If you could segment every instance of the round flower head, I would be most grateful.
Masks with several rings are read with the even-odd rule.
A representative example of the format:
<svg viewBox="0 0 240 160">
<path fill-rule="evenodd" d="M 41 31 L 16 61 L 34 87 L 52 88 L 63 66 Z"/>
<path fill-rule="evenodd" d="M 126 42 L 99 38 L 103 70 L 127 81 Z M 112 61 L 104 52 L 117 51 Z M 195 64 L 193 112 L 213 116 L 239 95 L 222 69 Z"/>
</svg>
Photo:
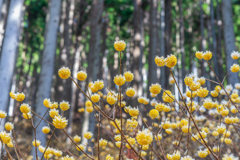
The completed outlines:
<svg viewBox="0 0 240 160">
<path fill-rule="evenodd" d="M 63 111 L 65 111 L 69 109 L 70 107 L 70 106 L 69 102 L 64 101 L 60 103 L 60 109 Z"/>
<path fill-rule="evenodd" d="M 41 143 L 39 140 L 34 140 L 33 142 L 32 140 L 32 145 L 35 147 L 39 147 Z"/>
<path fill-rule="evenodd" d="M 58 108 L 58 104 L 59 103 L 55 102 L 53 103 L 48 107 L 51 109 L 57 109 Z"/>
<path fill-rule="evenodd" d="M 165 65 L 165 61 L 164 57 L 160 57 L 156 56 L 155 59 L 155 64 L 156 62 L 157 66 L 162 67 Z"/>
<path fill-rule="evenodd" d="M 30 111 L 29 113 L 25 114 L 27 113 L 23 113 L 23 117 L 26 119 L 31 119 L 32 117 L 32 115 Z"/>
<path fill-rule="evenodd" d="M 232 65 L 230 70 L 235 73 L 239 71 L 240 67 L 238 64 L 233 64 L 233 67 Z"/>
<path fill-rule="evenodd" d="M 208 153 L 208 152 L 204 150 L 205 151 L 201 150 L 197 152 L 199 153 L 198 154 L 200 158 L 204 158 L 207 157 Z"/>
<path fill-rule="evenodd" d="M 53 118 L 54 118 L 54 117 L 59 115 L 59 111 L 55 109 L 51 109 L 49 112 L 50 117 Z"/>
<path fill-rule="evenodd" d="M 176 96 L 172 95 L 171 91 L 167 90 L 165 91 L 164 92 L 162 98 L 164 102 L 166 102 L 170 103 L 174 101 L 175 97 Z"/>
<path fill-rule="evenodd" d="M 157 83 L 156 84 L 152 84 L 149 88 L 150 92 L 153 94 L 159 94 L 161 91 L 161 85 Z"/>
<path fill-rule="evenodd" d="M 208 92 L 207 88 L 201 88 L 197 90 L 197 95 L 202 98 L 206 97 L 207 96 L 209 91 Z"/>
<path fill-rule="evenodd" d="M 196 160 L 191 157 L 192 156 L 187 155 L 189 156 L 182 157 L 181 160 Z"/>
<path fill-rule="evenodd" d="M 16 99 L 16 95 L 12 90 L 9 94 L 12 99 Z"/>
<path fill-rule="evenodd" d="M 200 87 L 200 83 L 196 82 L 198 83 L 193 83 L 190 85 L 190 89 L 193 91 L 195 91 L 199 89 Z"/>
<path fill-rule="evenodd" d="M 80 142 L 81 141 L 81 137 L 80 137 L 77 135 L 75 135 L 73 139 L 74 139 L 75 142 Z"/>
<path fill-rule="evenodd" d="M 70 77 L 71 73 L 70 69 L 67 67 L 62 67 L 62 68 L 58 70 L 58 74 L 60 78 L 64 79 L 68 79 Z"/>
<path fill-rule="evenodd" d="M 129 97 L 133 97 L 134 96 L 136 92 L 134 88 L 131 87 L 126 90 L 126 95 Z"/>
<path fill-rule="evenodd" d="M 8 144 L 7 142 L 7 146 L 11 148 L 13 147 L 13 144 L 11 140 Z"/>
<path fill-rule="evenodd" d="M 132 145 L 134 145 L 136 142 L 135 138 L 131 138 L 131 137 L 126 140 Z M 128 149 L 132 149 L 131 148 L 127 142 L 126 146 Z"/>
<path fill-rule="evenodd" d="M 107 95 L 107 102 L 111 105 L 115 104 L 117 100 L 113 95 L 109 95 L 108 97 Z"/>
<path fill-rule="evenodd" d="M 94 82 L 94 87 L 98 89 L 96 90 L 100 90 L 104 88 L 104 84 L 103 80 L 98 80 Z"/>
<path fill-rule="evenodd" d="M 215 88 L 215 92 L 216 91 L 219 93 L 221 90 L 221 88 L 218 84 Z"/>
<path fill-rule="evenodd" d="M 104 139 L 101 138 L 99 141 L 99 145 L 102 146 L 106 146 L 108 143 L 108 141 Z"/>
<path fill-rule="evenodd" d="M 89 113 L 93 112 L 93 107 L 88 107 L 87 106 L 86 111 Z"/>
<path fill-rule="evenodd" d="M 128 71 L 124 73 L 124 75 L 126 82 L 131 82 L 132 81 L 134 77 L 133 73 L 132 73 L 129 71 Z"/>
<path fill-rule="evenodd" d="M 45 107 L 50 108 L 51 104 L 50 99 L 46 99 L 48 98 L 44 99 L 43 103 Z"/>
<path fill-rule="evenodd" d="M 156 108 L 159 112 L 163 111 L 163 110 L 165 106 L 165 104 L 163 103 L 157 103 L 155 106 L 155 110 Z"/>
<path fill-rule="evenodd" d="M 23 93 L 18 93 L 17 91 L 16 98 L 15 97 L 16 101 L 22 102 L 25 98 L 25 94 Z"/>
<path fill-rule="evenodd" d="M 193 82 L 193 78 L 191 77 L 187 77 L 189 76 L 185 77 L 184 81 L 187 86 L 191 86 L 191 85 Z"/>
<path fill-rule="evenodd" d="M 224 142 L 229 145 L 233 142 L 232 141 L 230 138 L 225 138 Z"/>
<path fill-rule="evenodd" d="M 5 122 L 5 129 L 9 131 L 11 131 L 14 127 L 14 126 L 11 122 L 7 122 L 6 124 Z"/>
<path fill-rule="evenodd" d="M 217 97 L 219 95 L 217 91 L 215 90 L 210 92 L 212 96 L 213 97 Z"/>
<path fill-rule="evenodd" d="M 177 64 L 177 59 L 175 55 L 168 55 L 166 59 L 165 58 L 165 62 L 166 66 L 170 68 L 173 67 Z"/>
<path fill-rule="evenodd" d="M 85 106 L 88 107 L 92 107 L 92 105 L 93 105 L 91 101 L 87 100 L 85 103 Z"/>
<path fill-rule="evenodd" d="M 117 51 L 121 51 L 125 50 L 126 46 L 126 43 L 122 40 L 118 41 L 115 41 L 114 46 L 114 47 Z"/>
<path fill-rule="evenodd" d="M 11 141 L 11 137 L 9 133 L 7 133 L 4 131 L 3 130 L 0 134 L 1 139 L 4 144 L 6 144 L 10 142 Z"/>
<path fill-rule="evenodd" d="M 151 144 L 152 140 L 153 140 L 153 136 L 151 132 L 150 133 L 149 129 L 144 129 L 143 131 L 139 131 L 137 134 L 136 138 L 138 143 L 141 145 L 147 145 Z"/>
<path fill-rule="evenodd" d="M 130 116 L 135 117 L 137 117 L 139 114 L 139 109 L 138 108 L 134 108 L 130 107 L 128 111 L 130 115 Z"/>
<path fill-rule="evenodd" d="M 45 125 L 42 129 L 42 131 L 44 134 L 48 134 L 50 131 L 50 127 L 46 126 Z"/>
<path fill-rule="evenodd" d="M 206 51 L 203 55 L 203 59 L 206 60 L 210 60 L 212 57 L 212 53 L 210 51 Z"/>
<path fill-rule="evenodd" d="M 149 113 L 149 117 L 150 115 L 151 119 L 154 119 L 158 117 L 159 115 L 159 114 L 158 110 L 154 109 L 152 109 Z"/>
<path fill-rule="evenodd" d="M 114 83 L 119 86 L 120 86 L 124 85 L 126 80 L 124 76 L 120 75 L 118 75 L 114 77 Z"/>
<path fill-rule="evenodd" d="M 220 134 L 222 134 L 226 131 L 226 127 L 222 125 L 221 126 L 217 126 L 217 127 L 216 131 Z"/>
<path fill-rule="evenodd" d="M 87 73 L 86 72 L 81 70 L 82 71 L 77 72 L 77 78 L 79 81 L 83 81 L 86 80 L 87 76 Z"/>
<path fill-rule="evenodd" d="M 79 151 L 83 151 L 85 148 L 86 147 L 82 144 L 81 144 L 77 146 L 76 145 L 76 149 Z"/>
<path fill-rule="evenodd" d="M 60 116 L 55 116 L 53 120 L 53 125 L 58 129 L 63 129 L 67 126 L 68 122 L 69 121 L 65 119 L 67 118 L 63 118 Z"/>
<path fill-rule="evenodd" d="M 106 160 L 113 160 L 115 159 L 111 156 L 110 155 L 109 153 L 106 157 Z"/>
<path fill-rule="evenodd" d="M 7 113 L 1 110 L 0 111 L 0 117 L 1 119 L 5 118 L 7 114 L 5 114 Z"/>
<path fill-rule="evenodd" d="M 236 51 L 233 51 L 231 54 L 231 58 L 235 60 L 236 60 L 240 57 L 240 53 Z"/>
<path fill-rule="evenodd" d="M 91 139 L 93 135 L 91 132 L 86 132 L 85 134 L 84 132 L 84 137 L 87 139 Z"/>
<path fill-rule="evenodd" d="M 199 85 L 204 85 L 206 81 L 205 78 L 206 77 L 200 77 L 202 78 L 198 78 L 197 81 L 199 83 L 201 84 Z"/>
<path fill-rule="evenodd" d="M 91 100 L 96 103 L 100 100 L 100 95 L 99 95 L 95 93 L 95 95 L 94 93 L 91 97 Z"/>
<path fill-rule="evenodd" d="M 197 51 L 195 54 L 195 55 L 198 59 L 202 59 L 203 57 L 203 52 Z"/>
<path fill-rule="evenodd" d="M 31 108 L 28 104 L 23 103 L 20 107 L 20 111 L 23 113 L 27 113 L 26 114 L 30 112 Z"/>
<path fill-rule="evenodd" d="M 62 151 L 56 150 L 55 148 L 54 153 L 54 155 L 58 157 L 61 157 L 62 155 Z"/>
</svg>

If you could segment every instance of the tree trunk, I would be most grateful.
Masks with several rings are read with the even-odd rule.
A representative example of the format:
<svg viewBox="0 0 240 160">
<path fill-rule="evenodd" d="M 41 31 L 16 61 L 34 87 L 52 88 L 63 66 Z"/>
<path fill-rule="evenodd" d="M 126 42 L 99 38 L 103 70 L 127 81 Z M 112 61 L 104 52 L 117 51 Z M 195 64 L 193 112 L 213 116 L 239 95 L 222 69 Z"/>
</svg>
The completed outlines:
<svg viewBox="0 0 240 160">
<path fill-rule="evenodd" d="M 142 77 L 142 71 L 141 73 L 142 68 L 139 66 L 142 66 L 142 62 L 143 48 L 142 44 L 143 38 L 143 17 L 142 0 L 134 0 L 134 10 L 133 17 L 134 15 L 133 22 L 133 31 L 134 29 L 133 38 L 133 43 L 134 47 L 133 52 L 133 62 L 132 60 L 133 65 L 131 65 L 131 70 L 133 71 L 134 77 L 133 81 L 132 82 L 132 86 L 137 92 L 137 93 L 133 98 L 133 100 L 131 100 L 131 106 L 136 106 L 137 104 L 137 99 L 138 97 L 140 92 L 139 88 Z"/>
<path fill-rule="evenodd" d="M 1 10 L 0 25 L 0 45 L 2 49 L 2 44 L 4 36 L 5 28 L 3 27 L 5 27 L 8 11 L 8 9 L 7 8 L 9 4 L 9 1 L 8 0 L 4 0 L 3 4 L 2 5 Z M 0 59 L 1 57 L 1 51 L 0 53 Z"/>
<path fill-rule="evenodd" d="M 232 16 L 233 18 L 232 11 L 232 1 L 228 0 L 222 0 L 222 12 L 225 14 L 222 14 L 223 24 L 223 28 L 225 47 L 226 60 L 227 68 L 227 73 L 230 69 L 231 67 L 235 62 L 237 65 L 237 61 L 232 59 L 230 55 L 233 50 L 234 52 L 236 48 L 235 43 L 235 37 L 233 25 L 233 21 Z M 234 85 L 234 84 L 239 82 L 239 78 L 237 73 L 232 73 L 231 71 L 228 75 L 228 84 L 230 84 Z"/>
<path fill-rule="evenodd" d="M 19 38 L 22 16 L 22 9 L 24 1 L 25 0 L 11 0 L 9 8 L 9 13 L 7 19 L 5 34 L 2 50 L 0 64 L 0 86 L 2 93 L 0 97 L 0 110 L 7 111 L 9 100 L 9 93 L 11 88 L 11 84 L 14 71 L 15 62 L 17 53 Z M 4 130 L 5 119 L 3 119 L 0 126 L 0 131 Z"/>
<path fill-rule="evenodd" d="M 91 18 L 91 27 L 90 25 L 91 34 L 89 50 L 88 57 L 88 81 L 95 81 L 102 76 L 102 73 L 99 73 L 99 67 L 103 66 L 100 66 L 100 62 L 101 44 L 101 35 L 102 19 L 102 15 L 104 3 L 104 0 L 93 0 L 92 4 L 91 13 L 90 20 Z M 90 113 L 85 112 L 83 126 L 82 134 L 83 136 L 84 132 L 89 131 L 93 133 L 94 135 L 95 129 L 95 121 L 94 112 Z M 92 147 L 93 143 L 91 142 L 90 146 Z"/>
<path fill-rule="evenodd" d="M 61 5 L 61 0 L 51 0 L 49 6 L 49 13 L 45 31 L 45 38 L 44 47 L 41 65 L 41 72 L 39 78 L 37 97 L 36 104 L 36 113 L 42 117 L 47 109 L 48 108 L 45 108 L 43 104 L 43 100 L 46 98 L 50 98 L 51 94 L 52 78 L 54 70 L 54 61 L 56 50 L 57 36 L 58 32 L 60 15 Z M 42 121 L 36 130 L 36 134 L 37 140 L 41 140 L 41 145 L 45 146 L 46 144 L 46 137 L 42 132 L 42 127 L 47 125 L 46 121 Z M 38 117 L 34 116 L 34 125 L 36 126 L 40 120 Z M 32 151 L 32 155 L 35 155 L 35 149 L 33 146 Z M 38 151 L 38 156 L 41 156 L 43 154 Z"/>
<path fill-rule="evenodd" d="M 161 29 L 160 30 L 160 56 L 163 56 L 164 58 L 165 54 L 165 39 L 164 41 L 165 37 L 164 39 L 165 35 L 165 2 L 164 0 L 160 0 L 161 7 L 160 16 L 160 22 L 161 20 L 160 25 Z M 160 69 L 161 73 L 160 71 L 160 82 L 161 86 L 164 86 L 166 82 L 164 81 L 166 81 L 165 74 L 165 69 L 166 68 L 162 67 Z"/>
<path fill-rule="evenodd" d="M 150 40 L 149 45 L 148 64 L 149 65 L 148 72 L 148 86 L 147 90 L 149 90 L 149 88 L 153 83 L 157 83 L 157 80 L 156 65 L 154 60 L 156 56 L 157 48 L 157 38 L 158 34 L 157 25 L 157 13 L 158 5 L 157 0 L 152 0 L 150 3 L 150 22 L 149 20 L 150 25 L 149 36 Z M 148 92 L 148 97 L 150 97 L 150 92 Z"/>
</svg>

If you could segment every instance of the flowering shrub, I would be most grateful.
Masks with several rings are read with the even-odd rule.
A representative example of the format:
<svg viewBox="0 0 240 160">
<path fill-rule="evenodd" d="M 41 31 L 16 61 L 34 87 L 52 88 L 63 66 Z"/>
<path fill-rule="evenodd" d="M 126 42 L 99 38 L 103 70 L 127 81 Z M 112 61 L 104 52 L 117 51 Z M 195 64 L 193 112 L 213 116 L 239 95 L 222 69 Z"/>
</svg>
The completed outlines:
<svg viewBox="0 0 240 160">
<path fill-rule="evenodd" d="M 88 159 L 103 158 L 107 160 L 120 159 L 144 159 L 147 155 L 150 159 L 154 158 L 168 160 L 191 160 L 210 157 L 217 160 L 237 160 L 239 155 L 239 145 L 236 143 L 239 139 L 239 110 L 240 98 L 238 94 L 238 89 L 240 89 L 240 84 L 235 84 L 234 89 L 232 85 L 223 86 L 223 82 L 210 80 L 211 82 L 217 84 L 214 90 L 210 90 L 204 86 L 207 80 L 203 77 L 199 78 L 191 74 L 185 77 L 184 82 L 187 87 L 186 93 L 182 93 L 179 87 L 173 72 L 173 68 L 177 63 L 177 59 L 175 55 L 169 55 L 165 58 L 156 56 L 155 61 L 157 67 L 168 67 L 171 74 L 170 82 L 177 87 L 180 97 L 176 97 L 173 93 L 162 86 L 158 83 L 152 84 L 149 88 L 150 95 L 152 100 L 141 96 L 137 100 L 140 106 L 148 107 L 149 112 L 147 117 L 143 117 L 139 106 L 129 106 L 124 100 L 125 96 L 132 97 L 136 96 L 136 88 L 131 88 L 131 82 L 134 78 L 134 74 L 129 71 L 122 74 L 120 69 L 119 74 L 114 77 L 113 81 L 118 87 L 117 93 L 107 87 L 101 79 L 94 82 L 89 82 L 85 91 L 83 91 L 76 81 L 72 78 L 70 69 L 66 67 L 60 68 L 58 72 L 59 77 L 63 79 L 71 79 L 86 97 L 85 108 L 79 108 L 78 112 L 82 113 L 85 109 L 88 113 L 94 112 L 96 118 L 98 130 L 97 134 L 89 132 L 84 133 L 84 137 L 76 135 L 72 138 L 68 135 L 64 129 L 68 124 L 68 119 L 62 116 L 58 113 L 66 111 L 71 107 L 68 102 L 64 101 L 59 104 L 59 109 L 57 102 L 52 102 L 46 98 L 43 102 L 44 106 L 47 108 L 52 121 L 47 121 L 49 126 L 44 126 L 41 131 L 45 134 L 52 134 L 48 140 L 47 146 L 42 146 L 40 141 L 35 138 L 31 145 L 32 145 L 42 152 L 45 159 L 49 159 L 53 158 L 66 160 L 71 159 L 78 159 L 77 156 L 64 155 L 62 151 L 58 149 L 49 147 L 49 143 L 54 135 L 56 129 L 63 130 L 78 151 L 83 152 Z M 6 131 L 2 131 L 0 134 L 1 141 L 8 153 L 8 148 L 17 147 L 15 140 L 12 138 L 11 131 L 14 130 L 14 124 L 8 121 L 5 125 Z M 32 117 L 37 115 L 27 103 L 21 103 L 19 108 L 25 118 L 32 124 Z M 212 57 L 211 51 L 202 52 L 198 51 L 195 54 L 198 59 L 202 59 L 208 62 Z M 126 45 L 124 41 L 116 41 L 114 44 L 115 49 L 121 54 L 125 49 Z M 25 95 L 22 93 L 18 93 L 10 92 L 10 97 L 20 102 L 24 101 Z M 76 78 L 83 83 L 88 77 L 86 71 L 79 71 Z M 108 145 L 111 149 L 113 154 L 102 155 L 100 151 L 106 149 Z M 81 144 L 82 138 L 95 142 L 93 147 L 87 144 Z M 109 137 L 101 137 L 100 127 L 108 131 Z M 239 64 L 233 64 L 230 71 L 235 73 L 239 71 Z M 232 59 L 238 59 L 240 55 L 237 51 L 231 54 Z M 6 118 L 6 112 L 0 111 L 0 118 Z M 108 92 L 105 96 L 101 91 L 105 86 Z M 123 84 L 127 86 L 124 93 L 122 89 Z M 123 117 L 123 111 L 127 114 L 128 118 Z M 34 130 L 39 126 L 32 126 Z M 88 154 L 85 149 L 93 153 Z M 161 98 L 157 95 L 163 93 Z M 121 65 L 121 55 L 120 57 L 120 67 Z M 97 142 L 93 139 L 97 137 Z M 211 69 L 210 63 L 208 63 Z"/>
</svg>

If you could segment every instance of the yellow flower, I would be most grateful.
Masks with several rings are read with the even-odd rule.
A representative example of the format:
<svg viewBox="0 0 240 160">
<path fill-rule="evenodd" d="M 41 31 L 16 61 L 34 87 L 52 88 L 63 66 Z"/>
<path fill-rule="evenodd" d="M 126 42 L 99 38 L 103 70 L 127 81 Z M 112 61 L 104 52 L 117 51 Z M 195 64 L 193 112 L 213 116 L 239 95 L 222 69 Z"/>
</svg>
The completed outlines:
<svg viewBox="0 0 240 160">
<path fill-rule="evenodd" d="M 166 105 L 165 106 L 163 109 L 164 112 L 169 112 L 171 110 L 170 106 Z"/>
<path fill-rule="evenodd" d="M 142 97 L 142 96 L 138 98 L 138 102 L 140 103 L 144 103 L 145 99 L 145 97 Z"/>
<path fill-rule="evenodd" d="M 45 107 L 50 108 L 51 104 L 50 99 L 46 99 L 48 98 L 44 99 L 43 103 Z"/>
<path fill-rule="evenodd" d="M 134 96 L 136 92 L 134 88 L 131 87 L 126 90 L 126 95 L 129 97 L 133 97 Z"/>
<path fill-rule="evenodd" d="M 85 106 L 88 107 L 92 107 L 92 105 L 93 105 L 91 101 L 87 100 L 85 103 Z"/>
<path fill-rule="evenodd" d="M 239 53 L 235 51 L 234 50 L 231 54 L 232 59 L 236 60 L 240 57 L 240 53 Z"/>
<path fill-rule="evenodd" d="M 58 104 L 59 103 L 55 102 L 53 103 L 48 107 L 51 109 L 57 109 L 58 108 Z"/>
<path fill-rule="evenodd" d="M 98 89 L 99 90 L 103 89 L 104 88 L 104 84 L 103 80 L 98 80 L 94 82 L 94 87 Z"/>
<path fill-rule="evenodd" d="M 191 127 L 188 127 L 188 125 L 186 125 L 181 128 L 182 130 L 182 132 L 187 133 L 190 131 L 191 131 Z"/>
<path fill-rule="evenodd" d="M 126 80 L 124 76 L 120 75 L 118 75 L 114 77 L 114 83 L 119 86 L 120 86 L 124 85 Z"/>
<path fill-rule="evenodd" d="M 5 124 L 5 129 L 9 131 L 13 130 L 14 126 L 12 123 L 8 122 L 6 123 Z"/>
<path fill-rule="evenodd" d="M 13 147 L 13 144 L 11 140 L 8 144 L 7 142 L 7 146 L 11 148 Z"/>
<path fill-rule="evenodd" d="M 149 88 L 150 92 L 153 94 L 159 94 L 161 92 L 161 88 L 162 89 L 160 84 L 156 83 L 157 84 L 152 84 Z"/>
<path fill-rule="evenodd" d="M 129 107 L 129 112 L 130 116 L 135 117 L 139 115 L 139 110 L 140 109 L 136 108 Z"/>
<path fill-rule="evenodd" d="M 73 139 L 74 139 L 75 142 L 80 142 L 81 141 L 81 137 L 80 137 L 77 135 L 75 135 Z"/>
<path fill-rule="evenodd" d="M 219 134 L 223 134 L 226 130 L 225 126 L 217 126 L 216 130 Z"/>
<path fill-rule="evenodd" d="M 117 141 L 121 141 L 121 135 L 115 135 L 114 139 Z"/>
<path fill-rule="evenodd" d="M 71 73 L 70 69 L 67 67 L 61 67 L 63 68 L 59 69 L 58 74 L 60 78 L 64 79 L 68 79 L 70 77 Z"/>
<path fill-rule="evenodd" d="M 204 108 L 205 108 L 209 110 L 213 108 L 213 102 L 210 100 L 208 100 L 206 99 L 203 104 Z"/>
<path fill-rule="evenodd" d="M 16 97 L 16 95 L 12 90 L 9 94 L 12 99 L 15 99 Z"/>
<path fill-rule="evenodd" d="M 62 151 L 56 150 L 55 148 L 54 153 L 54 155 L 58 157 L 61 157 L 62 155 Z"/>
<path fill-rule="evenodd" d="M 210 60 L 212 57 L 212 53 L 210 51 L 206 51 L 203 55 L 203 59 L 206 60 Z"/>
<path fill-rule="evenodd" d="M 160 134 L 156 135 L 158 136 L 155 135 L 155 140 L 161 140 L 162 139 L 162 135 Z"/>
<path fill-rule="evenodd" d="M 220 134 L 216 131 L 213 131 L 212 134 L 215 138 L 216 137 Z"/>
<path fill-rule="evenodd" d="M 195 55 L 198 59 L 202 59 L 203 57 L 203 52 L 197 51 L 195 54 Z"/>
<path fill-rule="evenodd" d="M 221 115 L 223 116 L 227 116 L 229 114 L 229 110 L 227 108 L 221 111 L 220 112 Z"/>
<path fill-rule="evenodd" d="M 42 131 L 44 134 L 48 134 L 50 131 L 50 127 L 46 126 L 45 125 L 42 129 Z"/>
<path fill-rule="evenodd" d="M 221 90 L 221 88 L 218 84 L 215 88 L 215 92 L 216 91 L 219 93 Z"/>
<path fill-rule="evenodd" d="M 16 101 L 22 102 L 25 98 L 25 94 L 23 93 L 18 93 L 17 91 L 16 98 L 15 97 Z"/>
<path fill-rule="evenodd" d="M 108 96 L 107 97 L 107 102 L 111 105 L 115 104 L 117 100 L 114 96 L 110 95 Z"/>
<path fill-rule="evenodd" d="M 224 142 L 229 145 L 233 142 L 232 141 L 230 138 L 225 138 L 225 141 Z"/>
<path fill-rule="evenodd" d="M 190 85 L 190 89 L 193 91 L 195 91 L 199 89 L 200 87 L 200 83 L 196 82 L 198 83 L 193 83 Z"/>
<path fill-rule="evenodd" d="M 110 154 L 106 156 L 106 160 L 113 160 L 115 159 L 111 156 L 110 155 Z"/>
<path fill-rule="evenodd" d="M 192 97 L 193 98 L 197 96 L 197 92 L 196 91 L 190 92 L 192 91 L 186 91 L 186 96 L 190 98 Z M 192 93 L 192 94 L 191 95 L 191 93 Z"/>
<path fill-rule="evenodd" d="M 82 71 L 77 72 L 77 79 L 80 81 L 84 81 L 87 77 L 87 73 L 86 72 L 81 70 Z"/>
<path fill-rule="evenodd" d="M 4 144 L 6 144 L 10 142 L 11 141 L 11 137 L 9 133 L 7 133 L 4 131 L 3 130 L 0 134 L 1 139 Z"/>
<path fill-rule="evenodd" d="M 22 113 L 26 113 L 26 114 L 30 112 L 31 109 L 29 105 L 24 103 L 20 106 L 20 110 Z"/>
<path fill-rule="evenodd" d="M 25 114 L 27 113 L 23 113 L 23 117 L 26 119 L 31 119 L 32 118 L 32 114 L 29 112 L 30 113 Z"/>
<path fill-rule="evenodd" d="M 87 139 L 91 139 L 93 135 L 91 132 L 86 132 L 85 134 L 84 132 L 84 137 Z"/>
<path fill-rule="evenodd" d="M 89 113 L 93 112 L 93 107 L 86 107 L 86 111 Z"/>
<path fill-rule="evenodd" d="M 170 103 L 174 101 L 175 97 L 176 96 L 172 95 L 172 94 L 169 90 L 165 90 L 167 91 L 164 91 L 162 98 L 164 102 L 166 102 Z"/>
<path fill-rule="evenodd" d="M 156 56 L 155 59 L 155 64 L 156 62 L 157 66 L 162 67 L 166 64 L 165 63 L 164 57 L 160 57 Z"/>
<path fill-rule="evenodd" d="M 168 55 L 166 59 L 165 58 L 165 62 L 166 66 L 170 68 L 175 66 L 177 64 L 177 60 L 176 56 L 172 55 Z"/>
<path fill-rule="evenodd" d="M 179 151 L 178 150 L 172 155 L 172 159 L 175 160 L 180 160 L 181 156 Z"/>
<path fill-rule="evenodd" d="M 165 129 L 165 131 L 167 134 L 171 134 L 172 133 L 172 129 Z"/>
<path fill-rule="evenodd" d="M 149 117 L 150 115 L 151 119 L 154 119 L 159 116 L 159 114 L 158 110 L 154 109 L 153 109 L 149 112 Z"/>
<path fill-rule="evenodd" d="M 115 41 L 114 46 L 114 47 L 117 51 L 121 51 L 125 50 L 126 46 L 126 43 L 122 40 L 118 41 Z"/>
<path fill-rule="evenodd" d="M 185 83 L 185 85 L 190 86 L 191 86 L 191 85 L 193 82 L 193 78 L 191 77 L 187 77 L 189 76 L 185 77 L 184 81 Z"/>
<path fill-rule="evenodd" d="M 36 147 L 40 146 L 41 142 L 38 140 L 34 140 L 33 142 L 32 140 L 32 144 L 35 148 Z"/>
<path fill-rule="evenodd" d="M 156 109 L 160 112 L 164 110 L 163 109 L 167 106 L 163 103 L 156 103 L 155 108 Z"/>
<path fill-rule="evenodd" d="M 207 133 L 205 131 L 201 131 L 199 135 L 199 132 L 197 135 L 199 139 L 206 138 L 207 137 Z M 200 136 L 200 134 L 201 134 L 201 135 Z M 201 136 L 202 136 L 202 137 L 201 138 Z"/>
<path fill-rule="evenodd" d="M 38 148 L 41 153 L 43 153 L 45 149 L 45 146 L 44 148 L 41 144 Z"/>
<path fill-rule="evenodd" d="M 121 143 L 122 142 L 119 141 L 115 142 L 115 143 L 118 148 L 120 148 L 121 144 Z"/>
<path fill-rule="evenodd" d="M 63 111 L 65 111 L 69 109 L 70 107 L 70 106 L 69 102 L 65 101 L 64 101 L 60 103 L 60 109 Z"/>
<path fill-rule="evenodd" d="M 218 92 L 215 90 L 213 91 L 211 91 L 212 98 L 213 97 L 217 97 L 218 96 Z"/>
<path fill-rule="evenodd" d="M 202 98 L 206 97 L 207 96 L 209 91 L 205 88 L 201 88 L 197 90 L 197 95 Z"/>
<path fill-rule="evenodd" d="M 104 139 L 101 138 L 99 141 L 99 145 L 102 146 L 106 146 L 108 143 L 108 141 Z"/>
<path fill-rule="evenodd" d="M 5 114 L 7 113 L 1 110 L 0 111 L 0 117 L 1 119 L 5 118 L 7 114 Z"/>
<path fill-rule="evenodd" d="M 213 149 L 213 150 L 215 153 L 219 152 L 219 147 L 214 146 Z"/>
<path fill-rule="evenodd" d="M 232 65 L 230 70 L 235 73 L 239 71 L 240 67 L 238 64 L 233 64 L 233 67 Z"/>
<path fill-rule="evenodd" d="M 76 148 L 78 151 L 80 151 L 85 149 L 85 146 L 83 144 L 78 145 L 78 147 L 76 146 Z M 79 149 L 79 148 L 81 148 Z M 80 149 L 82 149 L 80 150 Z"/>
<path fill-rule="evenodd" d="M 68 122 L 69 121 L 65 119 L 67 118 L 63 118 L 60 116 L 55 116 L 53 120 L 53 125 L 58 129 L 63 129 L 67 126 Z"/>
<path fill-rule="evenodd" d="M 163 127 L 162 125 L 163 129 L 167 129 L 171 128 L 171 123 L 168 121 L 166 121 L 163 125 Z"/>
<path fill-rule="evenodd" d="M 59 115 L 59 111 L 55 109 L 51 109 L 49 112 L 50 117 L 53 118 L 54 118 L 54 117 Z"/>
<path fill-rule="evenodd" d="M 147 153 L 145 151 L 141 151 L 141 156 L 146 156 Z"/>
<path fill-rule="evenodd" d="M 124 73 L 124 75 L 126 82 L 131 82 L 132 81 L 134 77 L 133 73 L 132 73 L 129 71 L 128 71 Z"/>
<path fill-rule="evenodd" d="M 96 103 L 100 100 L 100 95 L 99 95 L 95 93 L 95 95 L 94 93 L 91 97 L 91 100 Z"/>
<path fill-rule="evenodd" d="M 207 157 L 208 153 L 209 152 L 200 150 L 199 152 L 198 150 L 198 154 L 200 158 L 204 158 Z"/>
<path fill-rule="evenodd" d="M 131 138 L 131 137 L 126 140 L 132 145 L 134 145 L 136 142 L 135 138 Z M 132 149 L 131 148 L 127 142 L 126 146 L 128 149 Z"/>
</svg>

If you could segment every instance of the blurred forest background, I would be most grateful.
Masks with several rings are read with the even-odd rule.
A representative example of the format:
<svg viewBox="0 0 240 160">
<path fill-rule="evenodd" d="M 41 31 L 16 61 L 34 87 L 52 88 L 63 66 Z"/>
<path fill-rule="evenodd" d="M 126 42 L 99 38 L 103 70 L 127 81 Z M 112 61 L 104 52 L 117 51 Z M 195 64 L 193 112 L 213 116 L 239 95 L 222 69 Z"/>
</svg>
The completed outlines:
<svg viewBox="0 0 240 160">
<path fill-rule="evenodd" d="M 115 40 L 124 40 L 128 46 L 122 55 L 123 71 L 131 70 L 135 77 L 131 85 L 139 91 L 136 97 L 127 104 L 137 106 L 137 97 L 143 95 L 147 96 L 149 84 L 159 82 L 163 88 L 174 91 L 174 87 L 169 82 L 169 71 L 165 68 L 158 68 L 153 61 L 156 55 L 165 57 L 170 54 L 177 55 L 178 63 L 173 72 L 177 77 L 178 83 L 182 84 L 183 78 L 190 73 L 198 74 L 199 77 L 203 76 L 209 79 L 215 79 L 209 68 L 203 61 L 197 61 L 194 52 L 210 50 L 213 54 L 213 58 L 210 62 L 221 81 L 224 77 L 232 64 L 230 56 L 232 51 L 239 51 L 240 45 L 240 0 L 0 0 L 0 59 L 0 88 L 1 92 L 0 99 L 0 110 L 8 111 L 8 121 L 13 121 L 16 127 L 21 127 L 31 137 L 32 133 L 30 124 L 24 122 L 22 115 L 18 108 L 20 103 L 9 99 L 9 91 L 24 92 L 26 96 L 25 101 L 40 115 L 44 114 L 46 109 L 42 103 L 44 98 L 49 98 L 53 101 L 60 102 L 64 100 L 70 102 L 71 108 L 65 115 L 69 120 L 67 132 L 71 135 L 79 134 L 89 130 L 95 132 L 94 116 L 88 113 L 78 113 L 78 109 L 84 106 L 84 97 L 70 80 L 63 80 L 58 77 L 57 70 L 63 66 L 71 68 L 73 78 L 76 78 L 77 71 L 82 70 L 87 71 L 89 82 L 102 79 L 109 88 L 115 89 L 113 81 L 114 76 L 118 73 L 118 55 L 113 46 Z M 45 145 L 46 141 L 41 129 L 46 124 L 42 123 L 37 132 L 38 139 Z M 226 82 L 232 84 L 238 82 L 238 77 L 232 79 L 230 75 Z M 207 81 L 208 88 L 215 88 L 214 84 Z M 18 143 L 31 143 L 31 138 Z M 22 130 L 18 130 L 16 134 L 19 135 Z M 81 83 L 82 87 L 85 88 L 85 83 Z M 181 86 L 184 93 L 186 89 Z M 5 126 L 0 126 L 1 131 Z M 62 139 L 67 138 L 62 135 Z"/>
</svg>

